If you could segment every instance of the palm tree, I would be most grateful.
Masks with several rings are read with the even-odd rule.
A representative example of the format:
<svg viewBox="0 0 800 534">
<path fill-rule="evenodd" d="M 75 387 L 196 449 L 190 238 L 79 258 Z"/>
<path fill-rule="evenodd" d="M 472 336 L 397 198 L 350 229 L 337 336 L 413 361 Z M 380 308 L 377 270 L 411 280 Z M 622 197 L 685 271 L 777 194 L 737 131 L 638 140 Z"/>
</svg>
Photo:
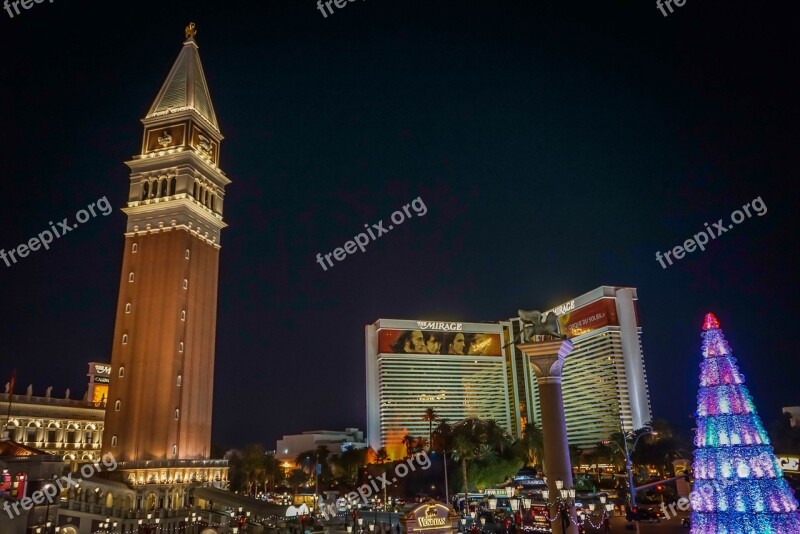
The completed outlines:
<svg viewBox="0 0 800 534">
<path fill-rule="evenodd" d="M 415 441 L 413 436 L 407 433 L 402 439 L 402 443 L 406 449 L 406 456 L 411 456 Z"/>
<path fill-rule="evenodd" d="M 481 421 L 476 419 L 466 419 L 453 426 L 452 456 L 455 461 L 461 462 L 462 477 L 464 485 L 465 507 L 469 510 L 467 468 L 467 462 L 477 459 L 478 448 L 481 442 Z"/>
<path fill-rule="evenodd" d="M 521 441 L 524 456 L 523 459 L 526 465 L 534 466 L 538 464 L 543 464 L 544 458 L 543 433 L 535 421 L 526 424 L 523 430 L 523 437 Z"/>
<path fill-rule="evenodd" d="M 475 460 L 476 454 L 476 444 L 471 440 L 469 436 L 463 434 L 459 434 L 454 438 L 453 443 L 452 456 L 455 461 L 461 461 L 462 476 L 464 487 L 464 494 L 466 510 L 469 510 L 467 470 L 467 461 Z"/>
<path fill-rule="evenodd" d="M 253 494 L 253 485 L 257 484 L 258 480 L 263 478 L 266 466 L 266 455 L 262 445 L 256 444 L 246 445 L 242 453 L 242 468 L 247 486 L 247 494 Z"/>
<path fill-rule="evenodd" d="M 439 418 L 437 426 L 433 431 L 431 446 L 434 450 L 448 451 L 451 449 L 452 433 L 452 427 L 445 418 Z"/>
<path fill-rule="evenodd" d="M 280 461 L 271 454 L 265 456 L 264 468 L 265 482 L 269 483 L 273 489 L 279 482 L 283 480 L 285 473 Z"/>
<path fill-rule="evenodd" d="M 295 465 L 300 469 L 310 475 L 314 469 L 314 465 L 316 456 L 316 452 L 311 450 L 307 450 L 300 453 L 295 459 Z"/>
<path fill-rule="evenodd" d="M 384 463 L 389 460 L 389 456 L 387 451 L 385 447 L 380 447 L 376 452 L 376 462 L 379 463 Z"/>
<path fill-rule="evenodd" d="M 428 406 L 425 410 L 423 417 L 422 416 L 423 421 L 429 422 L 429 434 L 428 443 L 431 444 L 432 442 L 432 429 L 433 431 L 432 423 L 436 420 L 438 416 L 434 408 Z"/>
<path fill-rule="evenodd" d="M 497 461 L 498 457 L 498 451 L 492 446 L 488 444 L 481 444 L 478 448 L 475 455 L 476 459 L 486 463 L 490 464 Z"/>
<path fill-rule="evenodd" d="M 306 472 L 301 469 L 292 470 L 287 479 L 287 484 L 294 489 L 295 498 L 298 492 L 299 487 L 304 484 L 308 481 L 308 476 Z"/>
<path fill-rule="evenodd" d="M 489 420 L 482 421 L 482 425 L 484 438 L 487 444 L 496 449 L 501 457 L 511 445 L 512 442 L 509 433 L 504 429 L 498 425 L 496 421 L 491 419 Z"/>
</svg>

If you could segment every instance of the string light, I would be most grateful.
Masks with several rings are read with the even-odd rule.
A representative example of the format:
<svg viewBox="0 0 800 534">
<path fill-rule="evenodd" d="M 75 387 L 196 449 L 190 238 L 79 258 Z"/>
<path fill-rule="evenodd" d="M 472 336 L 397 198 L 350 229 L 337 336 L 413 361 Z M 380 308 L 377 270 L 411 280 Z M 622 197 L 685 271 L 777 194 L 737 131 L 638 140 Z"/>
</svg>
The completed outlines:
<svg viewBox="0 0 800 534">
<path fill-rule="evenodd" d="M 800 534 L 800 515 L 797 511 L 798 503 L 784 478 L 770 441 L 747 387 L 717 320 L 713 314 L 707 314 L 703 322 L 702 345 L 703 362 L 700 367 L 700 388 L 698 394 L 697 424 L 693 467 L 695 483 L 691 497 L 692 510 L 691 534 L 741 534 L 764 533 Z"/>
</svg>

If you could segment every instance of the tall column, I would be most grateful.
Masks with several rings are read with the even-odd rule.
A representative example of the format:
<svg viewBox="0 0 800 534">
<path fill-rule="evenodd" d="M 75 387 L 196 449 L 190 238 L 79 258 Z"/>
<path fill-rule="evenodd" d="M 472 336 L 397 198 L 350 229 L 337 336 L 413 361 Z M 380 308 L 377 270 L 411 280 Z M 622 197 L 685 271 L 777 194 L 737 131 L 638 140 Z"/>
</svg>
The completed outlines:
<svg viewBox="0 0 800 534">
<path fill-rule="evenodd" d="M 537 377 L 541 409 L 541 422 L 544 450 L 544 465 L 550 498 L 554 500 L 560 493 L 556 486 L 556 479 L 562 480 L 564 489 L 573 488 L 572 470 L 568 445 L 562 391 L 562 372 L 565 358 L 573 349 L 573 343 L 569 339 L 518 344 L 518 348 L 527 356 Z M 570 503 L 568 512 L 571 520 L 565 534 L 578 534 L 574 502 Z M 560 532 L 561 521 L 557 520 L 553 522 L 554 532 Z M 557 512 L 557 507 L 552 507 L 551 516 Z"/>
</svg>

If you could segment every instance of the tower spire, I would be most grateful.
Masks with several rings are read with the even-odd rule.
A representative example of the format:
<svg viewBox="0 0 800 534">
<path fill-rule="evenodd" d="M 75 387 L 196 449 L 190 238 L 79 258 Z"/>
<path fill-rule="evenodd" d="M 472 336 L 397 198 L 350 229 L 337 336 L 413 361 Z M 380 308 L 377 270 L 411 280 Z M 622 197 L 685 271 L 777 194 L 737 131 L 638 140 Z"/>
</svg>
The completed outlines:
<svg viewBox="0 0 800 534">
<path fill-rule="evenodd" d="M 219 132 L 219 128 L 198 51 L 198 45 L 195 39 L 197 32 L 195 22 L 190 22 L 185 29 L 185 40 L 182 49 L 145 118 L 148 119 L 185 111 L 194 111 L 206 122 Z"/>
</svg>

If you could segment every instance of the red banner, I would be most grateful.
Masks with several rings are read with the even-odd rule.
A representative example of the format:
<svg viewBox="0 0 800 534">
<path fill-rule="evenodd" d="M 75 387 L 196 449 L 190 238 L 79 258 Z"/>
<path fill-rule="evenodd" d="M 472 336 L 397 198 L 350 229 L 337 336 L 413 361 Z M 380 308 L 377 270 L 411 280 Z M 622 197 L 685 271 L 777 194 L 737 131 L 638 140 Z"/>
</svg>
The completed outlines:
<svg viewBox="0 0 800 534">
<path fill-rule="evenodd" d="M 560 316 L 558 319 L 561 332 L 572 338 L 588 333 L 594 330 L 608 325 L 617 326 L 619 325 L 614 299 L 604 299 L 590 304 Z"/>
</svg>

